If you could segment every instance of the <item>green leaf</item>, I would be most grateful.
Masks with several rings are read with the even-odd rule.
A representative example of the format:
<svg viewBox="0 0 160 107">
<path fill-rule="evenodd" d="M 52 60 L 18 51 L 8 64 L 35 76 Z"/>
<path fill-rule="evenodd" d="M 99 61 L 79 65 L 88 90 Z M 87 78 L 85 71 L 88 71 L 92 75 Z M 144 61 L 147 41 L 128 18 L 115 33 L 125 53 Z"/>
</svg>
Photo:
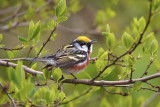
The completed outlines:
<svg viewBox="0 0 160 107">
<path fill-rule="evenodd" d="M 132 91 L 139 91 L 137 90 L 141 89 L 142 85 L 142 82 L 140 81 L 136 82 L 135 82 L 133 86 Z"/>
<path fill-rule="evenodd" d="M 151 41 L 153 42 L 150 43 L 150 47 L 149 50 L 151 55 L 154 55 L 158 50 L 158 41 L 155 39 Z"/>
<path fill-rule="evenodd" d="M 102 35 L 106 37 L 108 37 L 110 33 L 106 32 L 102 32 Z"/>
<path fill-rule="evenodd" d="M 37 22 L 34 27 L 33 35 L 32 36 L 29 40 L 32 40 L 40 34 L 40 22 Z"/>
<path fill-rule="evenodd" d="M 56 8 L 56 14 L 57 18 L 63 15 L 66 9 L 66 0 L 59 0 L 58 4 Z"/>
<path fill-rule="evenodd" d="M 96 63 L 96 67 L 98 70 L 99 71 L 103 69 L 104 65 L 103 61 L 101 60 L 97 60 Z"/>
<path fill-rule="evenodd" d="M 32 65 L 31 68 L 31 69 L 35 69 L 37 67 L 37 63 L 36 63 Z"/>
<path fill-rule="evenodd" d="M 59 100 L 62 101 L 63 101 L 65 97 L 65 93 L 64 92 L 60 92 L 58 96 Z"/>
<path fill-rule="evenodd" d="M 43 69 L 43 75 L 46 81 L 48 81 L 51 75 L 51 73 L 52 72 L 48 71 L 47 67 L 46 69 Z"/>
<path fill-rule="evenodd" d="M 14 55 L 12 51 L 8 51 L 7 53 L 8 55 L 10 60 L 14 58 Z"/>
<path fill-rule="evenodd" d="M 106 51 L 107 52 L 103 52 L 99 59 L 102 59 L 103 60 L 108 58 L 108 52 Z"/>
<path fill-rule="evenodd" d="M 23 85 L 25 79 L 25 75 L 24 70 L 22 66 L 22 64 L 23 66 L 22 61 L 18 61 L 18 63 L 16 67 L 16 71 L 15 69 L 16 72 L 15 72 L 17 80 L 19 81 L 20 84 L 21 82 L 20 86 Z"/>
<path fill-rule="evenodd" d="M 110 28 L 108 24 L 106 26 L 106 32 L 110 33 Z"/>
<path fill-rule="evenodd" d="M 51 31 L 54 27 L 55 29 L 56 23 L 54 20 L 51 20 L 50 22 L 49 20 L 48 27 Z"/>
<path fill-rule="evenodd" d="M 58 16 L 57 23 L 60 23 L 65 21 L 68 20 L 68 17 L 64 16 L 60 16 L 59 18 Z"/>
<path fill-rule="evenodd" d="M 107 38 L 106 42 L 109 49 L 112 49 L 115 45 L 115 37 L 113 33 L 110 33 L 108 37 Z"/>
<path fill-rule="evenodd" d="M 11 82 L 12 80 L 13 82 L 16 86 L 20 86 L 18 85 L 20 84 L 17 78 L 15 73 L 15 69 L 11 67 L 9 67 L 8 72 L 8 76 Z"/>
<path fill-rule="evenodd" d="M 52 42 L 53 41 L 57 34 L 58 33 L 53 33 L 51 37 Z"/>
<path fill-rule="evenodd" d="M 2 41 L 3 37 L 2 33 L 1 35 L 0 33 L 0 43 Z"/>
<path fill-rule="evenodd" d="M 57 68 L 53 71 L 52 69 L 52 74 L 53 78 L 57 83 L 58 81 L 62 76 L 62 72 L 60 68 Z"/>
<path fill-rule="evenodd" d="M 25 38 L 21 36 L 18 36 L 18 38 L 20 41 L 25 43 L 29 41 Z"/>
<path fill-rule="evenodd" d="M 104 53 L 104 49 L 103 48 L 99 48 L 97 57 L 100 58 L 100 56 Z"/>
<path fill-rule="evenodd" d="M 139 20 L 139 30 L 141 33 L 144 29 L 146 25 L 146 22 L 144 18 L 145 17 L 141 17 Z"/>
<path fill-rule="evenodd" d="M 29 25 L 28 37 L 28 41 L 29 40 L 32 38 L 34 30 L 34 24 L 32 20 Z"/>
<path fill-rule="evenodd" d="M 128 49 L 133 45 L 133 41 L 134 41 L 132 37 L 132 36 L 125 32 L 124 33 L 122 36 L 122 42 L 124 46 Z"/>
<path fill-rule="evenodd" d="M 143 49 L 142 47 L 143 51 L 144 52 L 148 53 L 148 52 L 152 55 L 153 55 L 157 52 L 158 48 L 158 42 L 155 37 L 154 34 L 155 33 L 151 33 L 143 40 L 144 44 L 143 42 Z"/>
</svg>

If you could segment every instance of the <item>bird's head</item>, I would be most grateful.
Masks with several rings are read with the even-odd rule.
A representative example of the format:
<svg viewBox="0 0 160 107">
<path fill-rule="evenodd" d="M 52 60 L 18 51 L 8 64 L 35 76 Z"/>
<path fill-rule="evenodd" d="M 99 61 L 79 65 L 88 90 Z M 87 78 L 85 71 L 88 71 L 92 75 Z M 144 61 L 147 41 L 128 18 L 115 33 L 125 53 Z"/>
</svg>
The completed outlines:
<svg viewBox="0 0 160 107">
<path fill-rule="evenodd" d="M 78 49 L 91 53 L 92 51 L 92 46 L 94 42 L 95 44 L 96 40 L 92 40 L 85 36 L 80 36 L 73 41 L 74 47 L 75 45 Z"/>
</svg>

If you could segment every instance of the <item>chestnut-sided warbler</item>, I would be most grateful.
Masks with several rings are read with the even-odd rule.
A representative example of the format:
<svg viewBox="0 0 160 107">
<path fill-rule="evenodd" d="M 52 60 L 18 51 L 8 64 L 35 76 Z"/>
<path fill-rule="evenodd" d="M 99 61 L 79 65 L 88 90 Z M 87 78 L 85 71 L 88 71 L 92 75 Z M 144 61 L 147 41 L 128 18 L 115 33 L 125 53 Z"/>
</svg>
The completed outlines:
<svg viewBox="0 0 160 107">
<path fill-rule="evenodd" d="M 73 42 L 68 45 L 63 46 L 62 48 L 58 50 L 55 54 L 51 54 L 51 55 L 40 58 L 36 58 L 31 61 L 40 61 L 45 63 L 47 65 L 43 68 L 52 67 L 59 67 L 62 71 L 64 73 L 70 74 L 76 78 L 73 74 L 75 73 L 79 73 L 79 72 L 84 70 L 87 66 L 89 62 L 89 58 L 92 51 L 92 44 L 96 42 L 95 40 L 91 40 L 87 37 L 83 36 L 80 36 L 73 41 Z"/>
<path fill-rule="evenodd" d="M 83 36 L 80 36 L 73 41 L 73 42 L 68 45 L 66 45 L 59 49 L 55 54 L 51 54 L 51 55 L 40 58 L 24 58 L 12 59 L 12 61 L 21 60 L 34 61 L 38 61 L 43 62 L 47 65 L 43 68 L 49 68 L 50 70 L 55 67 L 57 68 L 59 67 L 62 71 L 64 73 L 70 74 L 76 78 L 73 74 L 75 73 L 79 73 L 79 72 L 84 70 L 87 66 L 89 63 L 90 55 L 92 51 L 92 44 L 96 42 L 95 40 L 91 40 L 87 37 Z M 4 60 L 5 62 L 5 59 L 1 59 Z"/>
</svg>

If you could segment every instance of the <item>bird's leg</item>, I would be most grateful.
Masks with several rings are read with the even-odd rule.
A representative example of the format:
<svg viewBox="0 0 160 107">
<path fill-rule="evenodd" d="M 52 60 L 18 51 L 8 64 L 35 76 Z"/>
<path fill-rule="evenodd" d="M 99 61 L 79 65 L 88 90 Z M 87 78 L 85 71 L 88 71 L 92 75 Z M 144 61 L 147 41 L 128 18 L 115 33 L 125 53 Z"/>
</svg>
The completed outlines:
<svg viewBox="0 0 160 107">
<path fill-rule="evenodd" d="M 74 79 L 78 79 L 77 78 L 74 74 L 70 73 L 74 78 Z"/>
</svg>

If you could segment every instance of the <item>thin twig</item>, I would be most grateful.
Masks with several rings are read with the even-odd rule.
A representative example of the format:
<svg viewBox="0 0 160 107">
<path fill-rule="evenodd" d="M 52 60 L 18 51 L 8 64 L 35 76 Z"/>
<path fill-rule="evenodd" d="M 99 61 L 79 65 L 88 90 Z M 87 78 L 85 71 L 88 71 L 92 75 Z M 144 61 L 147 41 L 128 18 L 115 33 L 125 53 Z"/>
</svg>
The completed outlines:
<svg viewBox="0 0 160 107">
<path fill-rule="evenodd" d="M 104 87 L 102 86 L 103 89 L 107 92 L 113 94 L 121 95 L 124 96 L 128 96 L 129 94 L 128 93 L 124 93 L 120 92 L 119 93 L 115 92 L 112 92 L 108 90 Z"/>
<path fill-rule="evenodd" d="M 147 66 L 147 67 L 145 71 L 140 78 L 144 77 L 143 76 L 148 74 L 148 70 L 153 62 L 153 60 L 150 60 L 150 62 Z"/>
<path fill-rule="evenodd" d="M 51 37 L 55 31 L 56 29 L 56 25 L 51 32 L 48 38 L 45 43 L 43 43 L 42 47 L 41 47 L 39 52 L 38 53 L 35 57 L 34 59 L 38 57 L 43 49 L 49 41 L 50 41 Z M 30 62 L 29 66 L 31 64 Z"/>
<path fill-rule="evenodd" d="M 7 91 L 3 86 L 1 82 L 0 81 L 0 86 L 1 86 L 3 90 L 9 98 L 11 101 L 13 105 L 13 107 L 16 107 L 16 105 L 14 101 L 10 95 Z"/>
<path fill-rule="evenodd" d="M 87 94 L 91 91 L 92 88 L 89 88 L 87 91 L 76 97 L 68 101 L 59 103 L 61 106 L 63 104 L 67 104 L 83 96 Z"/>
<path fill-rule="evenodd" d="M 30 53 L 33 48 L 33 47 L 32 45 L 29 49 L 29 50 L 25 58 L 27 58 L 28 57 Z"/>
<path fill-rule="evenodd" d="M 127 67 L 127 65 L 124 65 L 116 63 L 113 65 L 118 65 L 122 67 Z"/>
<path fill-rule="evenodd" d="M 149 90 L 154 92 L 158 92 L 160 91 L 149 88 L 143 87 L 139 90 Z"/>
<path fill-rule="evenodd" d="M 24 46 L 21 46 L 17 48 L 12 48 L 0 47 L 0 49 L 5 50 L 13 51 L 14 50 L 20 50 L 24 48 Z"/>
<path fill-rule="evenodd" d="M 145 83 L 149 85 L 154 88 L 158 88 L 157 87 L 150 83 L 146 81 Z"/>
<path fill-rule="evenodd" d="M 132 81 L 133 74 L 134 70 L 132 64 L 131 66 L 130 77 L 130 81 Z"/>
</svg>

